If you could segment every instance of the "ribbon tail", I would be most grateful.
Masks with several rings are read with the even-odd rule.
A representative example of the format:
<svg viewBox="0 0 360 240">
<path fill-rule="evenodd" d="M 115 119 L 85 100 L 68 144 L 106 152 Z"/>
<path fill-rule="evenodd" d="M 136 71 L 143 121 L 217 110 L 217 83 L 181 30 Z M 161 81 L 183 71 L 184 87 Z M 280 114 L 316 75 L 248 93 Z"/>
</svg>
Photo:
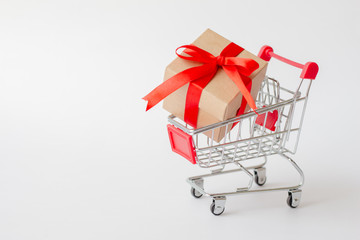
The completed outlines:
<svg viewBox="0 0 360 240">
<path fill-rule="evenodd" d="M 223 68 L 226 74 L 232 79 L 239 89 L 243 96 L 246 100 L 248 104 L 253 110 L 256 114 L 258 113 L 255 110 L 257 109 L 256 104 L 249 91 L 245 86 L 243 78 L 249 78 L 240 74 L 235 66 L 223 66 Z"/>
<path fill-rule="evenodd" d="M 143 100 L 147 101 L 146 110 L 144 111 L 147 111 L 157 104 L 157 103 L 161 101 L 162 100 L 157 100 L 153 101 L 152 99 L 153 99 L 151 95 L 150 96 L 150 92 L 149 94 L 142 98 Z"/>
</svg>

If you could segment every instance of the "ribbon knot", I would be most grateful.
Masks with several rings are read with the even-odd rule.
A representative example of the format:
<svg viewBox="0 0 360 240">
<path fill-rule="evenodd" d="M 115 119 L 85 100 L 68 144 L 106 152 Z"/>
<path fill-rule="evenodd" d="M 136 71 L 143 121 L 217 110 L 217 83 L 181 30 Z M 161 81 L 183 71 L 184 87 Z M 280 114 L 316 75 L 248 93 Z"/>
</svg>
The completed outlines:
<svg viewBox="0 0 360 240">
<path fill-rule="evenodd" d="M 148 110 L 172 93 L 178 89 L 189 83 L 185 106 L 184 121 L 192 126 L 196 128 L 199 108 L 199 104 L 202 91 L 215 75 L 220 66 L 232 81 L 236 84 L 243 96 L 243 99 L 241 105 L 245 104 L 244 107 L 239 109 L 238 114 L 242 114 L 245 109 L 246 103 L 255 111 L 257 108 L 254 100 L 245 84 L 251 82 L 250 74 L 258 68 L 259 64 L 255 61 L 251 59 L 241 58 L 235 57 L 245 50 L 234 43 L 229 43 L 222 51 L 219 56 L 215 57 L 210 53 L 194 45 L 185 45 L 177 48 L 175 52 L 178 57 L 186 60 L 203 63 L 203 65 L 190 68 L 178 73 L 165 81 L 142 99 L 148 101 L 147 108 L 146 110 Z M 178 49 L 184 49 L 183 54 L 178 53 Z"/>
<path fill-rule="evenodd" d="M 225 62 L 225 57 L 220 55 L 216 57 L 216 61 L 218 66 L 223 66 Z"/>
</svg>

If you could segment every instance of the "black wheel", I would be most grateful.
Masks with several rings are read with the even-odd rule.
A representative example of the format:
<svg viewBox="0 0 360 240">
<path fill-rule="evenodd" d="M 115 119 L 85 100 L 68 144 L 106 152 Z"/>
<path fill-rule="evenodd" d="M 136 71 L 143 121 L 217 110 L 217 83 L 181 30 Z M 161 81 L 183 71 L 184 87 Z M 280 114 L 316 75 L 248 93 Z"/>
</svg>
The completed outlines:
<svg viewBox="0 0 360 240">
<path fill-rule="evenodd" d="M 199 198 L 203 196 L 203 194 L 202 194 L 196 190 L 196 189 L 192 187 L 191 190 L 191 195 L 196 198 Z"/>
<path fill-rule="evenodd" d="M 293 205 L 293 200 L 292 195 L 290 192 L 287 199 L 287 205 L 292 208 L 296 208 L 298 206 Z"/>
<path fill-rule="evenodd" d="M 218 216 L 222 214 L 224 212 L 225 208 L 226 207 L 217 206 L 216 207 L 215 202 L 213 202 L 210 207 L 211 212 L 216 216 Z"/>
<path fill-rule="evenodd" d="M 255 170 L 254 174 L 255 172 L 255 181 L 257 185 L 262 186 L 265 184 L 267 179 L 266 178 L 265 176 L 263 179 L 260 179 L 257 172 Z"/>
</svg>

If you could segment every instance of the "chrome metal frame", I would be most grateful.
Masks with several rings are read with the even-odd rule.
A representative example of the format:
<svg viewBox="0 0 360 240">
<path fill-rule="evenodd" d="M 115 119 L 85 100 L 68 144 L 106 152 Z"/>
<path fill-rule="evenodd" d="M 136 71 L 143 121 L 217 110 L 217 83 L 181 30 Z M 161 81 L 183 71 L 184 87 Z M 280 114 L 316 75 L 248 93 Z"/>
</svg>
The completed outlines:
<svg viewBox="0 0 360 240">
<path fill-rule="evenodd" d="M 265 77 L 256 100 L 258 114 L 265 114 L 265 123 L 270 113 L 275 110 L 278 112 L 278 119 L 276 123 L 276 127 L 274 131 L 267 129 L 264 124 L 261 126 L 256 123 L 257 114 L 252 111 L 234 118 L 196 129 L 189 126 L 173 115 L 169 116 L 168 121 L 176 127 L 188 134 L 192 136 L 196 155 L 196 161 L 199 167 L 211 169 L 211 173 L 188 178 L 187 182 L 199 193 L 213 198 L 212 211 L 215 215 L 220 215 L 223 211 L 225 207 L 226 196 L 235 194 L 284 190 L 289 192 L 288 203 L 290 207 L 298 207 L 301 196 L 301 188 L 304 183 L 304 175 L 302 171 L 295 161 L 290 158 L 287 154 L 295 154 L 297 149 L 310 89 L 311 85 L 311 79 L 306 87 L 303 78 L 295 92 L 280 86 L 279 82 L 273 78 Z M 253 188 L 253 182 L 260 178 L 265 184 L 266 176 L 265 166 L 268 156 L 277 154 L 288 160 L 298 173 L 300 178 L 299 183 L 293 186 L 281 186 L 274 188 Z M 232 192 L 210 193 L 204 190 L 204 178 L 241 171 L 244 172 L 249 176 L 249 182 L 247 187 L 238 188 Z M 245 167 L 243 162 L 263 157 L 264 161 L 262 163 Z M 225 135 L 221 141 L 217 142 L 213 140 L 215 131 L 225 131 Z M 237 169 L 233 169 L 224 171 L 226 165 L 229 164 L 237 165 Z M 294 120 L 300 113 L 300 121 L 296 124 Z M 302 96 L 300 90 L 305 88 L 305 95 Z M 264 183 L 255 182 L 260 186 Z M 254 170 L 253 174 L 250 170 Z"/>
</svg>

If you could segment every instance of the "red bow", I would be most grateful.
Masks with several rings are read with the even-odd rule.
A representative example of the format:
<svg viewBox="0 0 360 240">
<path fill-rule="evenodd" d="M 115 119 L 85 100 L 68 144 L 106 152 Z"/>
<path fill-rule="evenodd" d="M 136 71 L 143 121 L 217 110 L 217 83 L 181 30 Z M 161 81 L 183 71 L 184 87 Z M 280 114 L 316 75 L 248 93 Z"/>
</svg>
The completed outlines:
<svg viewBox="0 0 360 240">
<path fill-rule="evenodd" d="M 237 55 L 243 51 L 243 48 L 233 43 L 231 43 L 225 47 L 219 56 L 215 57 L 210 53 L 200 48 L 193 45 L 185 45 L 176 49 L 177 56 L 183 59 L 203 63 L 203 65 L 187 69 L 166 80 L 142 99 L 148 101 L 146 111 L 150 109 L 169 95 L 186 84 L 190 82 L 187 94 L 184 121 L 194 127 L 197 126 L 198 106 L 203 88 L 209 83 L 216 73 L 219 67 L 221 67 L 229 77 L 236 84 L 246 101 L 253 110 L 257 109 L 255 102 L 246 86 L 244 82 L 250 82 L 250 74 L 258 68 L 259 64 L 254 60 L 246 58 L 238 58 Z M 178 49 L 186 48 L 183 52 L 187 54 L 188 56 L 178 54 Z"/>
</svg>

